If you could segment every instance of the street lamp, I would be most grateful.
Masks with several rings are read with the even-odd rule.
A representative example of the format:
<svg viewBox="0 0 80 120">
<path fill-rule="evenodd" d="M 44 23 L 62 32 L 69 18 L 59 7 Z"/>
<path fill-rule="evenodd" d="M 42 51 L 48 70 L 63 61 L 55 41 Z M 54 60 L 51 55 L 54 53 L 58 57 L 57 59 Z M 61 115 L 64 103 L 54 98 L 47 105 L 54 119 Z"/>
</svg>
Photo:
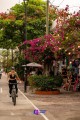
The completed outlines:
<svg viewBox="0 0 80 120">
<path fill-rule="evenodd" d="M 27 28 L 27 21 L 26 23 L 27 17 L 27 4 L 29 0 L 23 0 L 24 2 L 24 11 L 25 15 L 24 20 L 24 41 L 27 40 L 27 31 L 26 26 Z M 26 68 L 26 65 L 24 65 L 24 92 L 26 92 L 27 88 L 27 75 L 26 70 L 27 72 Z M 26 49 L 26 44 L 25 47 L 24 49 Z M 26 64 L 26 63 L 25 62 L 25 64 Z"/>
<path fill-rule="evenodd" d="M 27 90 L 27 75 L 26 70 L 27 72 L 26 65 L 22 65 L 23 68 L 24 66 L 24 92 L 28 91 Z"/>
</svg>

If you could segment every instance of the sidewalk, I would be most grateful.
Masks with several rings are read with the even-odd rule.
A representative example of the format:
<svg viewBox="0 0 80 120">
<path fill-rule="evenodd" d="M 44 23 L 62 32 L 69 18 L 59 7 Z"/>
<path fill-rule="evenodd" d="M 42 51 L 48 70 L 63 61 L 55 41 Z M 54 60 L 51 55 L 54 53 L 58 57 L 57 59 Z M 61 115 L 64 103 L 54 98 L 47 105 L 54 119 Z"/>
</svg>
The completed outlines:
<svg viewBox="0 0 80 120">
<path fill-rule="evenodd" d="M 61 90 L 61 94 L 57 95 L 41 95 L 31 94 L 31 93 L 28 89 L 27 93 L 25 93 L 25 95 L 41 110 L 46 110 L 46 113 L 45 114 L 49 120 L 80 120 L 80 92 L 72 92 L 68 91 L 70 92 L 63 90 Z M 21 87 L 20 88 L 23 92 L 23 87 Z"/>
</svg>

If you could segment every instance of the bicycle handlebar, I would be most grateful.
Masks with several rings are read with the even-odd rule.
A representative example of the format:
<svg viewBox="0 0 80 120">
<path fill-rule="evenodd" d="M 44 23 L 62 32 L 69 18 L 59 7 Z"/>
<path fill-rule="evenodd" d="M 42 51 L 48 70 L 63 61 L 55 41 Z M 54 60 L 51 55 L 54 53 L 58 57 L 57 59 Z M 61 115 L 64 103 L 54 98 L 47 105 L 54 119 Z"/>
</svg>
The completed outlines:
<svg viewBox="0 0 80 120">
<path fill-rule="evenodd" d="M 7 84 L 12 84 L 16 85 L 17 84 L 21 84 L 19 83 L 9 83 Z"/>
</svg>

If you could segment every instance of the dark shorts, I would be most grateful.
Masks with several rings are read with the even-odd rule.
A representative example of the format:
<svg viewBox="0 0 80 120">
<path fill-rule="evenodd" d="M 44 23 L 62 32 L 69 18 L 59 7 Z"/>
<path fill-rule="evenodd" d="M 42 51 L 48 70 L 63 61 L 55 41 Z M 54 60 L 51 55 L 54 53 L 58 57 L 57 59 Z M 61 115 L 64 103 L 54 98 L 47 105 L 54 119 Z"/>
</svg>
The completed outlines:
<svg viewBox="0 0 80 120">
<path fill-rule="evenodd" d="M 18 82 L 17 81 L 17 80 L 13 79 L 15 80 L 9 80 L 9 92 L 11 95 L 13 84 Z M 18 91 L 17 84 L 15 84 L 16 90 L 16 94 Z M 10 83 L 11 83 L 11 84 L 10 85 Z"/>
</svg>

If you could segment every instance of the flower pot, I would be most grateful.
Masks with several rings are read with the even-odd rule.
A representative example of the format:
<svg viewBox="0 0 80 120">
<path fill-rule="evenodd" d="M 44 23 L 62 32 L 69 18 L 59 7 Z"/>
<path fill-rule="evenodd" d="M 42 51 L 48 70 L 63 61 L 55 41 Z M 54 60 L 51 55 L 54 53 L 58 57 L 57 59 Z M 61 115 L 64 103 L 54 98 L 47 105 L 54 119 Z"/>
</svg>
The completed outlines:
<svg viewBox="0 0 80 120">
<path fill-rule="evenodd" d="M 60 94 L 60 91 L 59 90 L 56 90 L 52 91 L 35 91 L 35 94 L 44 95 L 56 95 Z"/>
</svg>

